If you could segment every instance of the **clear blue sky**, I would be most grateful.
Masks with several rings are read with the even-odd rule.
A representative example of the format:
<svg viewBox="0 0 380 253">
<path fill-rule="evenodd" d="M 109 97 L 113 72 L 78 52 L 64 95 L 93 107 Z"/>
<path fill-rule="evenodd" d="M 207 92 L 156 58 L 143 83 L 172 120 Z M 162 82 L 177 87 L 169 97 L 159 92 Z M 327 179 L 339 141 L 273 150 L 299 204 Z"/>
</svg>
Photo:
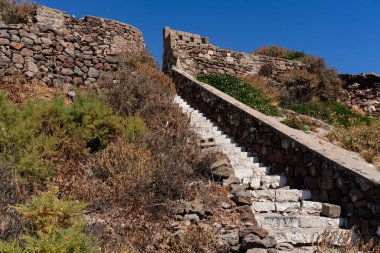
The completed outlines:
<svg viewBox="0 0 380 253">
<path fill-rule="evenodd" d="M 162 52 L 162 28 L 167 25 L 174 29 L 196 33 L 209 37 L 214 45 L 239 51 L 249 52 L 263 45 L 279 45 L 299 50 L 325 58 L 329 66 L 337 68 L 340 73 L 380 72 L 380 0 L 186 0 L 150 0 L 37 0 L 38 3 L 62 10 L 79 18 L 88 15 L 92 15 L 117 20 L 133 25 L 142 31 L 148 48 L 160 63 Z"/>
</svg>

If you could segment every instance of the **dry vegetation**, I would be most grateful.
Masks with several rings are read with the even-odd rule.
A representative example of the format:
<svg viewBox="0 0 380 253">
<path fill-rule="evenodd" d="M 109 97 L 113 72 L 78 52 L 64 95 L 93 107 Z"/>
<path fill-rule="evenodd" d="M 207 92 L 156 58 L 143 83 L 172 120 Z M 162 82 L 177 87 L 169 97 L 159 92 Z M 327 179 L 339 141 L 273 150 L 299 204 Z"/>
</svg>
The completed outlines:
<svg viewBox="0 0 380 253">
<path fill-rule="evenodd" d="M 1 19 L 7 24 L 12 24 L 25 23 L 28 19 L 28 18 L 34 16 L 38 5 L 27 0 L 23 0 L 19 1 L 15 0 L 0 0 L 0 19 Z"/>
<path fill-rule="evenodd" d="M 62 96 L 56 95 L 41 98 L 32 86 L 0 84 L 8 92 L 0 96 L 0 131 L 1 177 L 8 179 L 1 181 L 0 221 L 10 221 L 0 224 L 0 252 L 24 252 L 28 249 L 43 248 L 50 252 L 54 247 L 52 243 L 61 247 L 59 252 L 72 252 L 75 247 L 79 253 L 98 251 L 93 247 L 95 237 L 100 248 L 107 252 L 168 252 L 169 244 L 174 249 L 185 249 L 191 253 L 201 248 L 206 252 L 211 252 L 212 245 L 203 245 L 207 231 L 189 230 L 188 234 L 198 236 L 193 245 L 187 245 L 189 237 L 185 235 L 173 239 L 168 231 L 168 218 L 179 199 L 193 200 L 195 192 L 189 183 L 205 179 L 208 175 L 209 156 L 202 158 L 195 135 L 189 131 L 188 120 L 173 103 L 174 89 L 170 79 L 159 72 L 152 58 L 145 55 L 124 55 L 120 71 L 105 74 L 99 84 L 97 94 L 90 92 L 78 95 L 72 103 L 66 103 Z M 79 207 L 86 215 L 86 220 L 92 221 L 86 227 L 82 219 L 60 225 L 54 230 L 36 224 L 30 212 L 40 212 L 39 220 L 47 219 L 56 212 L 56 202 L 62 207 L 67 206 L 67 217 L 78 217 Z M 18 205 L 18 220 L 9 216 L 9 205 Z M 29 96 L 32 90 L 35 99 L 23 99 Z M 25 211 L 34 202 L 36 209 Z M 70 199 L 77 201 L 78 207 L 72 206 Z M 70 238 L 65 247 L 63 238 Z M 17 229 L 24 226 L 25 230 Z"/>
</svg>

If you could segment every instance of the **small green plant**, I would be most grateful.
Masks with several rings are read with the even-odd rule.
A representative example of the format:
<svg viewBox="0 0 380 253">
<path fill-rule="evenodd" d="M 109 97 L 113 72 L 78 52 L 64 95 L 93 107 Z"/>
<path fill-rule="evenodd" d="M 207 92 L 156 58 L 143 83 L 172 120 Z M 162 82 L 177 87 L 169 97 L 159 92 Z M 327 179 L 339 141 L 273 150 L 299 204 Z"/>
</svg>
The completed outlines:
<svg viewBox="0 0 380 253">
<path fill-rule="evenodd" d="M 14 207 L 30 222 L 31 229 L 27 230 L 19 239 L 10 242 L 0 241 L 0 252 L 14 253 L 25 252 L 59 252 L 63 253 L 84 252 L 84 253 L 97 252 L 95 240 L 90 236 L 82 232 L 83 228 L 85 224 L 81 218 L 85 205 L 79 202 L 59 199 L 57 196 L 58 190 L 53 188 L 48 191 L 43 193 L 38 196 L 34 196 L 28 204 L 18 206 Z"/>
<path fill-rule="evenodd" d="M 312 121 L 301 116 L 293 116 L 295 115 L 287 117 L 281 122 L 284 124 L 292 128 L 305 131 L 312 131 L 316 129 L 317 125 L 313 122 Z"/>
<path fill-rule="evenodd" d="M 329 100 L 329 101 L 317 103 L 304 103 L 296 105 L 289 104 L 284 106 L 287 108 L 296 112 L 326 121 L 326 122 L 335 126 L 346 128 L 353 127 L 351 126 L 368 125 L 375 120 L 373 118 L 368 116 L 359 114 L 353 111 L 349 108 L 343 104 L 337 101 Z"/>
<path fill-rule="evenodd" d="M 274 116 L 279 116 L 280 114 L 277 108 L 271 104 L 273 101 L 265 96 L 263 92 L 242 80 L 243 79 L 227 74 L 223 75 L 201 75 L 197 76 L 197 79 L 208 84 L 233 97 L 252 108 L 261 112 L 267 115 Z"/>
</svg>

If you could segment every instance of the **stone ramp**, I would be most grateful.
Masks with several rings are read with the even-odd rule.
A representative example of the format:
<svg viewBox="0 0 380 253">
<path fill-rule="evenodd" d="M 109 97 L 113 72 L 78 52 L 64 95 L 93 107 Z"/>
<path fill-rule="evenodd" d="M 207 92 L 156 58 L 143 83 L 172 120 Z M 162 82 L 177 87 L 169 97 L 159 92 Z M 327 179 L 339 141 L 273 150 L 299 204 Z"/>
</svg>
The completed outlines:
<svg viewBox="0 0 380 253">
<path fill-rule="evenodd" d="M 222 151 L 229 159 L 236 176 L 242 186 L 232 188 L 231 193 L 233 193 L 244 188 L 246 195 L 252 201 L 252 209 L 255 214 L 258 224 L 269 231 L 268 238 L 274 241 L 280 250 L 279 252 L 313 252 L 311 247 L 304 247 L 313 245 L 320 240 L 320 235 L 325 231 L 347 231 L 341 229 L 346 227 L 347 223 L 346 219 L 340 217 L 340 207 L 319 202 L 312 201 L 312 196 L 310 190 L 306 189 L 301 190 L 295 189 L 290 189 L 287 185 L 287 178 L 283 175 L 271 175 L 271 167 L 261 162 L 258 156 L 241 146 L 231 137 L 223 133 L 221 129 L 198 110 L 194 109 L 181 98 L 177 95 L 173 101 L 180 106 L 183 112 L 189 116 L 191 128 L 200 136 L 204 143 L 211 143 L 218 145 Z"/>
</svg>

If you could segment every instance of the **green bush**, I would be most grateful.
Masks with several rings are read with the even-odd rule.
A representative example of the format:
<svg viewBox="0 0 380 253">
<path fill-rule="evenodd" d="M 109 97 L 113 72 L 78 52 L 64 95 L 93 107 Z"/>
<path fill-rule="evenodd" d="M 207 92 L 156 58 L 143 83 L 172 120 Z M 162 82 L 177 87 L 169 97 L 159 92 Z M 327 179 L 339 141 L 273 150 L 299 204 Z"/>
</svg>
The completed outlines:
<svg viewBox="0 0 380 253">
<path fill-rule="evenodd" d="M 123 128 L 122 118 L 112 114 L 112 109 L 104 103 L 96 96 L 92 94 L 79 96 L 70 107 L 65 105 L 64 98 L 58 96 L 50 101 L 41 99 L 34 101 L 30 101 L 25 104 L 18 107 L 9 102 L 4 94 L 0 94 L 0 154 L 6 157 L 6 160 L 12 160 L 19 179 L 25 183 L 33 183 L 44 182 L 54 174 L 54 166 L 56 161 L 63 158 L 72 159 L 80 157 L 86 157 L 89 153 L 101 149 L 111 138 L 122 134 Z"/>
<path fill-rule="evenodd" d="M 289 109 L 299 113 L 323 120 L 335 126 L 346 128 L 354 126 L 363 125 L 369 125 L 374 119 L 368 116 L 359 114 L 353 111 L 349 108 L 343 104 L 337 101 L 329 100 L 329 101 L 317 103 L 306 103 L 295 105 L 286 105 L 287 109 Z"/>
<path fill-rule="evenodd" d="M 290 117 L 286 117 L 282 122 L 284 124 L 292 128 L 305 131 L 312 131 L 318 126 L 310 120 L 307 119 L 303 117 L 295 116 L 288 116 Z"/>
<path fill-rule="evenodd" d="M 30 223 L 31 229 L 28 229 L 19 239 L 10 242 L 0 241 L 0 252 L 12 253 L 27 252 L 51 252 L 72 253 L 76 252 L 83 253 L 97 252 L 94 238 L 82 232 L 85 224 L 81 218 L 85 205 L 75 201 L 62 200 L 57 197 L 58 191 L 55 189 L 50 189 L 49 191 L 33 197 L 30 203 L 15 207 Z"/>
<path fill-rule="evenodd" d="M 201 75 L 197 76 L 197 79 L 208 84 L 233 97 L 252 108 L 261 112 L 267 115 L 274 116 L 279 116 L 280 114 L 277 108 L 271 105 L 272 100 L 268 98 L 264 95 L 262 91 L 253 87 L 241 79 L 237 77 L 230 75 L 227 74 L 223 75 Z"/>
</svg>

